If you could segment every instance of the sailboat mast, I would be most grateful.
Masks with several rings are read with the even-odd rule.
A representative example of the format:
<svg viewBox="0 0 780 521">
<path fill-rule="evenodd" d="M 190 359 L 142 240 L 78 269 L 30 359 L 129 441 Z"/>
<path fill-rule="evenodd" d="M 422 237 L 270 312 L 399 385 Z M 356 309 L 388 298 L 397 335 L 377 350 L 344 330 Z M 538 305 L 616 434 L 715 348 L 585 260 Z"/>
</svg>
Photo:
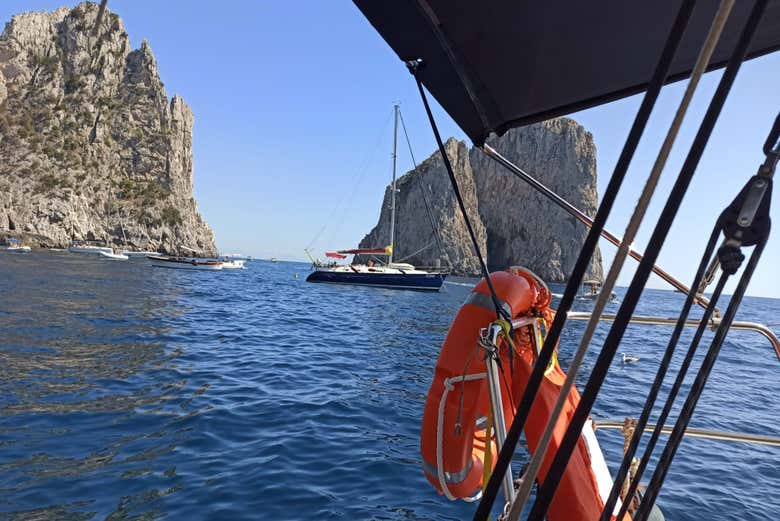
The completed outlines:
<svg viewBox="0 0 780 521">
<path fill-rule="evenodd" d="M 390 232 L 390 251 L 388 259 L 388 264 L 392 263 L 393 259 L 394 239 L 396 204 L 396 178 L 397 156 L 397 142 L 399 105 L 396 103 L 394 106 L 394 134 L 392 160 L 392 173 L 391 196 L 391 209 Z"/>
</svg>

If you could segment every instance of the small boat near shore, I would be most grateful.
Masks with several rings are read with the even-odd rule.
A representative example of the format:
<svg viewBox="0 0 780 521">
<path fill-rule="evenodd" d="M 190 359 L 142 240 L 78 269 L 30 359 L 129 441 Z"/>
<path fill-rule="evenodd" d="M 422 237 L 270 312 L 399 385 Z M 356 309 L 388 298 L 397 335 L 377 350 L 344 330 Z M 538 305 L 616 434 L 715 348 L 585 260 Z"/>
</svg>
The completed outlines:
<svg viewBox="0 0 780 521">
<path fill-rule="evenodd" d="M 10 238 L 7 241 L 8 245 L 2 248 L 5 251 L 12 253 L 31 253 L 31 247 L 22 244 L 20 239 Z"/>
<path fill-rule="evenodd" d="M 99 251 L 100 257 L 109 260 L 126 261 L 130 258 L 126 255 L 117 253 L 108 253 L 103 251 Z"/>
<path fill-rule="evenodd" d="M 32 249 L 28 246 L 9 246 L 4 248 L 4 250 L 13 253 L 30 253 Z"/>
<path fill-rule="evenodd" d="M 68 249 L 69 252 L 83 254 L 100 254 L 101 252 L 109 254 L 114 254 L 113 248 L 105 246 L 105 241 L 74 240 L 71 244 Z"/>
<path fill-rule="evenodd" d="M 152 266 L 156 267 L 174 269 L 197 270 L 205 270 L 209 271 L 222 270 L 224 265 L 223 261 L 208 259 L 203 259 L 180 257 L 155 256 L 151 255 L 147 257 L 150 261 Z"/>
<path fill-rule="evenodd" d="M 587 280 L 582 282 L 582 291 L 576 298 L 581 301 L 593 301 L 597 300 L 601 292 L 601 282 L 597 280 Z M 610 301 L 614 301 L 617 300 L 617 295 L 613 292 L 610 293 Z"/>
<path fill-rule="evenodd" d="M 223 269 L 245 269 L 245 260 L 241 259 L 225 257 L 221 259 Z"/>
</svg>

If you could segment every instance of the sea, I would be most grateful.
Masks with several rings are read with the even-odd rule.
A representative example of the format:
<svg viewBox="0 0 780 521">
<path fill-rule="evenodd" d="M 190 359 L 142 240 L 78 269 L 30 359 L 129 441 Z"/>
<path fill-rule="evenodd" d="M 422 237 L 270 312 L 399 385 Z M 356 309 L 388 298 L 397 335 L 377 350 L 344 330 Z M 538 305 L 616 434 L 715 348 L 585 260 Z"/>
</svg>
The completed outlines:
<svg viewBox="0 0 780 521">
<path fill-rule="evenodd" d="M 65 253 L 35 251 L 28 255 L 0 254 L 0 519 L 17 520 L 300 520 L 470 520 L 475 504 L 452 502 L 437 494 L 422 474 L 418 439 L 424 402 L 443 337 L 475 281 L 454 278 L 439 294 L 305 283 L 309 267 L 301 263 L 252 261 L 241 271 L 203 272 L 154 269 L 143 261 L 116 262 Z M 780 447 L 685 438 L 657 502 L 668 520 L 764 520 L 780 518 Z M 690 426 L 780 436 L 780 365 L 767 340 L 754 332 L 733 331 L 729 335 Z M 669 326 L 630 326 L 620 351 L 641 358 L 634 364 L 614 363 L 593 411 L 595 420 L 637 417 L 670 332 Z M 738 318 L 768 324 L 780 332 L 780 299 L 746 298 Z M 674 317 L 684 297 L 671 291 L 646 290 L 638 313 Z M 599 430 L 597 434 L 613 473 L 622 455 L 623 436 L 617 430 Z M 585 325 L 570 321 L 560 344 L 560 360 L 565 369 Z M 582 386 L 609 326 L 600 327 L 578 380 Z M 517 473 L 527 456 L 520 448 L 514 468 Z M 584 312 L 592 303 L 578 302 Z"/>
</svg>

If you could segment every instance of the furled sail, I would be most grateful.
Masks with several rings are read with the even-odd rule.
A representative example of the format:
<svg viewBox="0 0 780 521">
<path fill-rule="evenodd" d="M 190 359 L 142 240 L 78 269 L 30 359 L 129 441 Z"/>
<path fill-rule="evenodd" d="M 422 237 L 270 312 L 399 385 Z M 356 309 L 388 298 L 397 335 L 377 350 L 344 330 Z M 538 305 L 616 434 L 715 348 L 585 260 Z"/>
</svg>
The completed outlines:
<svg viewBox="0 0 780 521">
<path fill-rule="evenodd" d="M 356 249 L 340 250 L 336 253 L 342 254 L 349 255 L 351 254 L 356 255 L 389 255 L 392 251 L 392 246 L 388 246 L 384 248 L 370 248 Z"/>
</svg>

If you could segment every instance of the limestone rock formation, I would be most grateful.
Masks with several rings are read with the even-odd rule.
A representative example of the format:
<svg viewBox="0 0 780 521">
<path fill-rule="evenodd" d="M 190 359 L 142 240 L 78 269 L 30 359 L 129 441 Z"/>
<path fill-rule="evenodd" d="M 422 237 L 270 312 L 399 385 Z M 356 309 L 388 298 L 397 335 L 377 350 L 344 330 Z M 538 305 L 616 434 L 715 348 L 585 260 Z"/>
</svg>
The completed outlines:
<svg viewBox="0 0 780 521">
<path fill-rule="evenodd" d="M 446 142 L 446 149 L 462 191 L 465 203 L 490 270 L 498 270 L 514 265 L 526 266 L 547 281 L 556 282 L 567 280 L 588 230 L 583 225 L 476 149 L 469 151 L 466 144 L 451 138 Z M 426 266 L 451 264 L 454 274 L 474 276 L 480 274 L 478 264 L 440 156 L 438 152 L 398 180 L 395 259 Z M 595 146 L 591 134 L 570 118 L 559 118 L 513 130 L 499 138 L 493 137 L 488 143 L 588 215 L 594 215 L 597 207 Z M 361 247 L 379 247 L 387 244 L 389 236 L 389 186 L 377 226 L 361 241 Z M 445 255 L 437 245 L 422 193 L 427 195 L 434 224 L 440 229 Z M 601 255 L 597 249 L 590 269 L 589 278 L 602 279 Z"/>
<path fill-rule="evenodd" d="M 458 208 L 441 155 L 436 153 L 424 161 L 414 170 L 401 177 L 397 183 L 396 238 L 394 256 L 396 261 L 408 262 L 418 266 L 452 265 L 453 270 L 460 273 L 479 273 L 480 269 L 469 238 L 465 222 Z M 454 169 L 465 204 L 472 210 L 470 214 L 480 246 L 484 250 L 486 242 L 485 228 L 476 213 L 477 199 L 467 144 L 451 138 L 445 143 L 445 149 Z M 360 243 L 360 248 L 383 247 L 389 243 L 390 225 L 390 186 L 386 190 L 378 224 Z M 427 198 L 433 222 L 440 231 L 444 255 L 438 247 L 429 216 L 426 211 L 424 193 Z M 366 259 L 355 259 L 360 262 Z"/>
<path fill-rule="evenodd" d="M 526 266 L 547 281 L 565 281 L 573 268 L 587 232 L 585 226 L 479 150 L 472 149 L 471 160 L 479 202 L 479 213 L 488 231 L 487 243 L 488 265 L 492 270 L 514 265 Z M 594 217 L 598 203 L 596 184 L 596 150 L 591 134 L 573 120 L 565 117 L 551 120 L 511 130 L 500 138 L 493 137 L 487 141 L 497 151 L 589 216 Z M 589 278 L 602 279 L 601 255 L 597 248 L 591 263 Z"/>
<path fill-rule="evenodd" d="M 51 246 L 66 246 L 72 239 L 104 239 L 115 246 L 185 253 L 189 247 L 205 255 L 216 251 L 213 233 L 198 211 L 193 194 L 192 111 L 178 95 L 169 100 L 158 74 L 157 63 L 147 41 L 133 51 L 123 24 L 118 15 L 106 11 L 95 33 L 98 5 L 86 1 L 72 9 L 60 8 L 55 11 L 27 13 L 14 16 L 0 36 L 0 232 L 46 238 L 37 242 Z"/>
</svg>

